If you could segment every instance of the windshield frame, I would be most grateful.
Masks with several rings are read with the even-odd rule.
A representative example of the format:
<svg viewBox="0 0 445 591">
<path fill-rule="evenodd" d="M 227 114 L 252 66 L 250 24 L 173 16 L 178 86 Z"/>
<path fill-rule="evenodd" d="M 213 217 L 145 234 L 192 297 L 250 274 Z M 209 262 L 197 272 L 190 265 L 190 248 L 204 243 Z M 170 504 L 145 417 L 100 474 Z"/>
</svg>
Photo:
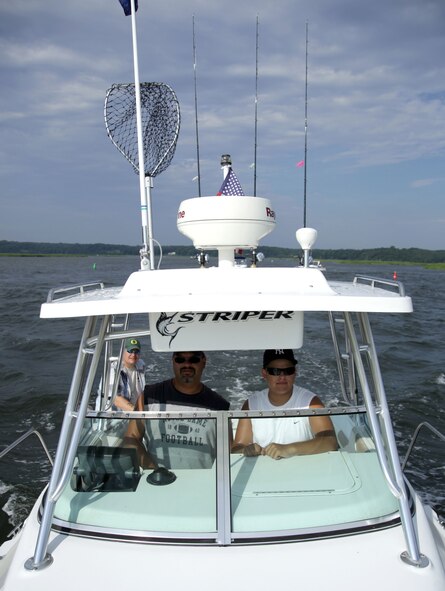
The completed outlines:
<svg viewBox="0 0 445 591">
<path fill-rule="evenodd" d="M 231 471 L 234 463 L 234 458 L 230 451 L 231 440 L 228 427 L 234 420 L 249 418 L 309 417 L 319 415 L 327 415 L 332 417 L 356 415 L 366 417 L 366 408 L 362 406 L 348 407 L 336 407 L 267 411 L 206 411 L 141 412 L 103 411 L 89 411 L 86 415 L 86 421 L 94 421 L 100 419 L 122 420 L 143 419 L 211 419 L 216 421 L 217 435 L 215 470 L 216 514 L 216 531 L 197 532 L 121 529 L 78 523 L 58 518 L 57 506 L 53 521 L 53 528 L 57 530 L 85 536 L 95 536 L 153 543 L 206 544 L 226 545 L 235 544 L 253 544 L 336 536 L 345 533 L 354 533 L 371 529 L 394 526 L 400 522 L 396 499 L 393 511 L 385 515 L 332 525 L 318 525 L 314 527 L 271 529 L 267 531 L 235 531 L 232 512 L 233 496 Z"/>
</svg>

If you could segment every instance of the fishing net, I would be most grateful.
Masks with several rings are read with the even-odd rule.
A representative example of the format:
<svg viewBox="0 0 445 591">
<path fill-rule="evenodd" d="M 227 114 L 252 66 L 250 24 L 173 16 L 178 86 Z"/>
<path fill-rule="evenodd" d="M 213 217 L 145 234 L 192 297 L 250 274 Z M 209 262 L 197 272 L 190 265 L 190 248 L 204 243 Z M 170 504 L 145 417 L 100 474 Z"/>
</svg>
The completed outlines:
<svg viewBox="0 0 445 591">
<path fill-rule="evenodd" d="M 167 84 L 154 82 L 140 83 L 142 131 L 145 176 L 155 177 L 168 167 L 174 155 L 180 127 L 180 112 L 179 103 L 173 90 Z M 115 84 L 107 91 L 104 108 L 104 116 L 107 133 L 113 143 L 131 164 L 138 175 L 139 173 L 138 145 L 137 128 L 135 88 L 134 82 L 124 84 Z"/>
</svg>

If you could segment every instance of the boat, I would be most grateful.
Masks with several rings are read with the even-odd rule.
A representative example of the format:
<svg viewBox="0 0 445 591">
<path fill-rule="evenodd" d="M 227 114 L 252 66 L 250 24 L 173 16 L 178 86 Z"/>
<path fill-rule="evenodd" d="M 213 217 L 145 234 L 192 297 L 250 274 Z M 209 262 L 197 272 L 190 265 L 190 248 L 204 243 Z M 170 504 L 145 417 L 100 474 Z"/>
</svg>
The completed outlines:
<svg viewBox="0 0 445 591">
<path fill-rule="evenodd" d="M 248 577 L 256 591 L 294 588 L 374 591 L 392 585 L 405 591 L 437 591 L 445 589 L 445 532 L 443 520 L 417 493 L 402 470 L 370 319 L 387 314 L 394 318 L 394 340 L 401 348 L 397 331 L 397 315 L 412 313 L 412 301 L 399 281 L 357 275 L 349 281 L 329 281 L 323 270 L 309 263 L 317 231 L 307 227 L 297 229 L 296 249 L 304 251 L 303 266 L 237 266 L 234 253 L 239 249 L 256 251 L 261 240 L 279 225 L 278 210 L 267 197 L 212 195 L 185 199 L 178 205 L 177 228 L 199 252 L 218 251 L 217 265 L 192 268 L 155 268 L 142 248 L 140 265 L 120 288 L 99 283 L 53 288 L 40 308 L 41 319 L 85 319 L 50 479 L 24 523 L 0 548 L 0 589 L 6 591 L 42 591 L 139 587 L 193 590 L 238 588 Z M 155 364 L 159 355 L 179 351 L 228 351 L 234 360 L 238 352 L 301 348 L 305 342 L 305 317 L 316 316 L 326 331 L 316 335 L 332 342 L 332 359 L 338 369 L 338 385 L 326 384 L 326 392 L 341 392 L 322 408 L 274 410 L 113 411 L 116 386 L 111 377 L 128 338 L 144 339 L 151 347 L 143 356 Z M 294 456 L 278 462 L 267 456 L 248 457 L 231 450 L 235 424 L 242 419 L 291 421 L 304 416 L 328 416 L 333 424 L 339 448 L 324 453 Z M 180 437 L 196 422 L 213 425 L 215 451 L 209 466 L 176 468 L 166 477 L 156 468 L 142 468 L 134 449 L 126 445 L 125 435 L 130 421 L 168 422 Z M 1 454 L 19 444 L 27 433 Z"/>
<path fill-rule="evenodd" d="M 146 584 L 186 589 L 224 588 L 249 575 L 257 589 L 293 586 L 294 577 L 307 588 L 375 589 L 392 583 L 406 591 L 443 589 L 445 581 L 445 532 L 443 522 L 432 508 L 423 503 L 402 472 L 369 315 L 394 314 L 394 333 L 397 341 L 397 314 L 411 313 L 412 303 L 401 282 L 358 276 L 350 282 L 328 281 L 322 270 L 310 266 L 237 268 L 234 254 L 237 248 L 256 249 L 261 238 L 273 230 L 277 222 L 270 200 L 261 197 L 211 196 L 183 200 L 179 205 L 178 228 L 200 250 L 218 250 L 218 265 L 184 269 L 139 269 L 130 275 L 123 288 L 92 284 L 52 290 L 41 308 L 41 318 L 86 318 L 50 481 L 21 529 L 0 548 L 0 588 L 7 591 L 94 588 L 119 588 L 124 585 Z M 161 352 L 185 350 L 234 351 L 291 348 L 297 351 L 304 343 L 304 316 L 316 314 L 323 317 L 337 367 L 341 401 L 317 410 L 255 411 L 131 412 L 113 411 L 106 395 L 96 409 L 91 403 L 99 377 L 107 383 L 111 365 L 122 355 L 123 343 L 129 336 L 151 341 L 150 362 Z M 154 486 L 149 478 L 153 471 L 140 468 L 133 450 L 124 446 L 125 426 L 133 419 L 152 421 L 212 421 L 215 426 L 217 451 L 210 468 L 175 470 L 176 480 L 163 486 Z M 251 458 L 230 452 L 233 423 L 243 418 L 285 420 L 315 414 L 328 414 L 335 427 L 339 450 L 315 455 L 297 456 L 278 462 L 266 456 Z M 300 245 L 305 254 L 312 248 L 315 232 L 310 227 L 298 230 Z"/>
</svg>

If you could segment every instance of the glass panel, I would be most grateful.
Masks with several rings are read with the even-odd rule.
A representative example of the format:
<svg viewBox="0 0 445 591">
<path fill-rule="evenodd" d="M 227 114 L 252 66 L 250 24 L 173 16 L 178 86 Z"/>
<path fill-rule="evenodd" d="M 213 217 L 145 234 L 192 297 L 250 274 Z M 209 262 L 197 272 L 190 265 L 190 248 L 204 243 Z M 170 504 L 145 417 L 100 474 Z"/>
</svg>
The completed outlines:
<svg viewBox="0 0 445 591">
<path fill-rule="evenodd" d="M 325 528 L 332 530 L 338 527 L 346 527 L 350 524 L 371 520 L 379 520 L 398 511 L 397 501 L 391 494 L 384 479 L 375 450 L 372 438 L 363 414 L 352 415 L 337 415 L 331 417 L 338 443 L 338 449 L 334 451 L 296 455 L 277 460 L 267 455 L 248 457 L 240 453 L 232 453 L 231 458 L 231 504 L 232 528 L 234 533 L 260 532 L 276 532 L 280 530 L 307 530 Z M 262 422 L 256 430 L 262 433 L 274 432 L 275 442 L 291 443 L 284 438 L 294 430 L 304 430 L 301 424 L 303 417 L 282 417 L 278 418 L 256 418 L 251 421 Z M 264 448 L 262 454 L 268 453 Z"/>
<path fill-rule="evenodd" d="M 217 443 L 227 439 L 225 432 L 216 437 L 216 418 L 199 418 L 189 413 L 189 417 L 162 419 L 86 418 L 76 457 L 71 480 L 56 505 L 55 518 L 89 531 L 123 533 L 149 537 L 217 539 L 217 498 L 225 502 L 224 488 L 217 488 Z M 230 453 L 230 474 L 223 474 L 218 487 L 230 486 L 230 506 L 220 506 L 218 515 L 225 524 L 224 511 L 230 514 L 233 538 L 242 538 L 318 532 L 326 533 L 365 524 L 371 525 L 393 518 L 398 510 L 397 502 L 388 489 L 380 468 L 372 438 L 363 413 L 330 416 L 338 445 L 331 446 L 331 451 L 294 455 L 278 460 L 263 454 L 251 457 L 238 453 Z M 281 437 L 303 428 L 301 423 L 315 418 L 287 417 L 255 418 L 251 421 L 260 424 L 262 432 L 274 432 Z M 225 415 L 235 434 L 238 423 Z"/>
<path fill-rule="evenodd" d="M 93 528 L 132 530 L 141 533 L 149 532 L 184 533 L 216 533 L 216 419 L 134 419 L 86 419 L 75 461 L 72 478 L 56 505 L 55 518 Z M 133 437 L 136 431 L 139 437 Z"/>
</svg>

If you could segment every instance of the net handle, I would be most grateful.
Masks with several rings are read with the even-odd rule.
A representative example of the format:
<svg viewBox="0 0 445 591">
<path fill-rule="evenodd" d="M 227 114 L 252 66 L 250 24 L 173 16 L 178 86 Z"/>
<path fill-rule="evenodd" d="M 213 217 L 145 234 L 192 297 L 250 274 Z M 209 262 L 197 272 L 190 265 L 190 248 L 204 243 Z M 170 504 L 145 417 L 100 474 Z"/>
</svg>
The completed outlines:
<svg viewBox="0 0 445 591">
<path fill-rule="evenodd" d="M 138 58 L 136 19 L 135 1 L 131 0 L 131 16 L 134 76 L 137 129 L 138 154 L 139 168 L 139 182 L 143 246 L 140 251 L 141 261 L 141 270 L 154 270 L 155 266 L 154 255 L 153 232 L 152 221 L 152 208 L 150 186 L 148 188 L 145 179 L 145 171 L 143 141 L 141 108 L 140 85 Z M 149 185 L 151 184 L 149 178 Z"/>
</svg>

